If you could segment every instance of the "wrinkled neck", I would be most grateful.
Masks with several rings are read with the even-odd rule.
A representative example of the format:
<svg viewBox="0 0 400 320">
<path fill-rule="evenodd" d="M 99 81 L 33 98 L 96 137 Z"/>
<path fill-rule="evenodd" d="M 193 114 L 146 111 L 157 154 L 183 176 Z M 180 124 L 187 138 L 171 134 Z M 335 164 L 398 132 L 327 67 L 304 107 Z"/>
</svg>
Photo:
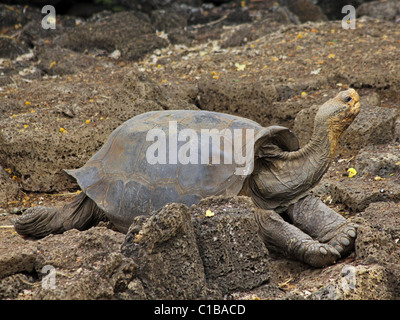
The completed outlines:
<svg viewBox="0 0 400 320">
<path fill-rule="evenodd" d="M 255 203 L 260 207 L 267 209 L 273 209 L 279 212 L 284 210 L 291 204 L 308 194 L 309 190 L 317 184 L 327 170 L 333 158 L 334 152 L 337 142 L 330 137 L 327 127 L 315 126 L 313 134 L 307 145 L 297 151 L 291 152 L 282 152 L 278 158 L 272 159 L 265 159 L 259 164 L 258 169 L 251 177 L 248 182 L 243 194 L 249 193 Z"/>
<path fill-rule="evenodd" d="M 337 142 L 331 139 L 329 131 L 326 126 L 315 126 L 313 134 L 308 143 L 304 148 L 305 155 L 307 160 L 310 156 L 316 158 L 321 159 L 320 163 L 330 163 L 334 156 L 335 150 L 336 150 Z"/>
<path fill-rule="evenodd" d="M 295 165 L 290 166 L 294 172 L 293 172 L 292 177 L 297 177 L 297 179 L 290 179 L 288 183 L 291 183 L 293 188 L 297 190 L 303 189 L 304 191 L 313 187 L 319 182 L 327 170 L 333 158 L 337 142 L 331 139 L 328 131 L 326 127 L 319 126 L 315 126 L 313 134 L 309 142 L 302 148 L 294 152 L 286 152 L 283 158 L 285 162 L 294 163 Z"/>
<path fill-rule="evenodd" d="M 292 160 L 299 161 L 299 163 L 303 163 L 304 168 L 313 171 L 311 168 L 313 168 L 318 171 L 322 169 L 326 170 L 334 156 L 337 145 L 337 139 L 330 134 L 327 126 L 322 126 L 316 125 L 313 132 L 312 136 L 307 144 L 302 148 L 297 151 L 293 152 L 287 152 L 282 156 L 287 160 Z"/>
</svg>

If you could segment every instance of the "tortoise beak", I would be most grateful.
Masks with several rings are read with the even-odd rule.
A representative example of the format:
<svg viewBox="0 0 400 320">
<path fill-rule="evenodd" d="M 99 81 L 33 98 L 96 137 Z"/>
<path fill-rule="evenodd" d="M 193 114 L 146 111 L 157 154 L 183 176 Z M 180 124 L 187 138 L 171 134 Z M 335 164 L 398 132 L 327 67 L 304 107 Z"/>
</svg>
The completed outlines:
<svg viewBox="0 0 400 320">
<path fill-rule="evenodd" d="M 350 103 L 350 112 L 356 116 L 360 112 L 361 106 L 360 102 L 360 98 L 357 92 L 353 89 L 349 89 L 348 91 L 349 95 L 352 99 L 352 100 Z"/>
</svg>

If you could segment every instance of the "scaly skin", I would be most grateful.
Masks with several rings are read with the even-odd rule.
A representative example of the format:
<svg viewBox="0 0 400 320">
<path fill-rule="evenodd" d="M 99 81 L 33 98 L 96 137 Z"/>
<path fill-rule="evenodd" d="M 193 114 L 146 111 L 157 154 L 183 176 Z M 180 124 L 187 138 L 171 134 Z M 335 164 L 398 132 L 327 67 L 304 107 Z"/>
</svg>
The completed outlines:
<svg viewBox="0 0 400 320">
<path fill-rule="evenodd" d="M 255 218 L 259 226 L 259 232 L 265 243 L 268 248 L 274 251 L 281 252 L 291 257 L 306 263 L 314 267 L 322 267 L 330 265 L 336 262 L 340 257 L 340 253 L 331 245 L 321 243 L 293 225 L 283 220 L 283 219 L 279 214 L 272 210 L 257 209 L 255 212 Z"/>
<path fill-rule="evenodd" d="M 290 207 L 287 212 L 294 225 L 309 235 L 314 239 L 322 243 L 327 243 L 336 249 L 339 253 L 342 256 L 346 254 L 353 248 L 357 230 L 357 225 L 348 221 L 343 217 L 327 206 L 320 200 L 313 196 L 308 196 Z"/>
</svg>

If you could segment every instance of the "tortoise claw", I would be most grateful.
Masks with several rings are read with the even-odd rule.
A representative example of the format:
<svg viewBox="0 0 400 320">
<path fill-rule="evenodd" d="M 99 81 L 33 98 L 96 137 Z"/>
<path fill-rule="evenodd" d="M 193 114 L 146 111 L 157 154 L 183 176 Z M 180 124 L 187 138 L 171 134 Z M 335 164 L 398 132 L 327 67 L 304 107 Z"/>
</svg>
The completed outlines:
<svg viewBox="0 0 400 320">
<path fill-rule="evenodd" d="M 303 240 L 296 244 L 290 245 L 288 247 L 292 247 L 291 254 L 298 259 L 314 267 L 318 268 L 323 267 L 334 264 L 340 257 L 340 253 L 332 246 L 328 244 L 321 243 L 317 241 L 313 240 Z"/>
<path fill-rule="evenodd" d="M 353 249 L 355 240 L 357 235 L 357 231 L 358 225 L 353 223 L 348 223 L 343 226 L 337 230 L 337 234 L 327 243 L 332 246 L 339 252 L 342 257 L 349 253 L 352 249 Z"/>
</svg>

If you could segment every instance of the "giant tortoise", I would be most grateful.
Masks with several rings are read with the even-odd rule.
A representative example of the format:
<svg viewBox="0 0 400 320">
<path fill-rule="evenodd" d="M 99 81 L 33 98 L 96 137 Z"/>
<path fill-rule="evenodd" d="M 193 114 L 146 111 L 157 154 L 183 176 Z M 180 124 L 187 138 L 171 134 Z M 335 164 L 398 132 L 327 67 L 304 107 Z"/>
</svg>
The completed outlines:
<svg viewBox="0 0 400 320">
<path fill-rule="evenodd" d="M 24 215 L 14 221 L 15 230 L 23 236 L 40 238 L 52 233 L 60 233 L 73 228 L 83 230 L 97 224 L 100 220 L 107 219 L 121 232 L 126 232 L 136 216 L 149 214 L 170 202 L 180 202 L 189 206 L 208 196 L 217 195 L 233 196 L 242 195 L 250 197 L 256 206 L 255 219 L 258 223 L 261 235 L 267 246 L 316 267 L 322 267 L 333 263 L 353 248 L 357 226 L 351 223 L 309 193 L 326 172 L 334 156 L 340 135 L 352 122 L 360 111 L 359 96 L 355 90 L 349 89 L 340 93 L 322 105 L 316 114 L 313 134 L 308 144 L 301 148 L 295 135 L 287 128 L 279 126 L 263 127 L 251 120 L 227 114 L 205 111 L 184 110 L 156 111 L 138 115 L 125 122 L 113 131 L 104 145 L 82 168 L 65 171 L 76 180 L 82 191 L 73 202 L 60 209 L 40 206 L 28 209 Z M 250 161 L 245 169 L 243 153 L 250 150 Z"/>
</svg>

